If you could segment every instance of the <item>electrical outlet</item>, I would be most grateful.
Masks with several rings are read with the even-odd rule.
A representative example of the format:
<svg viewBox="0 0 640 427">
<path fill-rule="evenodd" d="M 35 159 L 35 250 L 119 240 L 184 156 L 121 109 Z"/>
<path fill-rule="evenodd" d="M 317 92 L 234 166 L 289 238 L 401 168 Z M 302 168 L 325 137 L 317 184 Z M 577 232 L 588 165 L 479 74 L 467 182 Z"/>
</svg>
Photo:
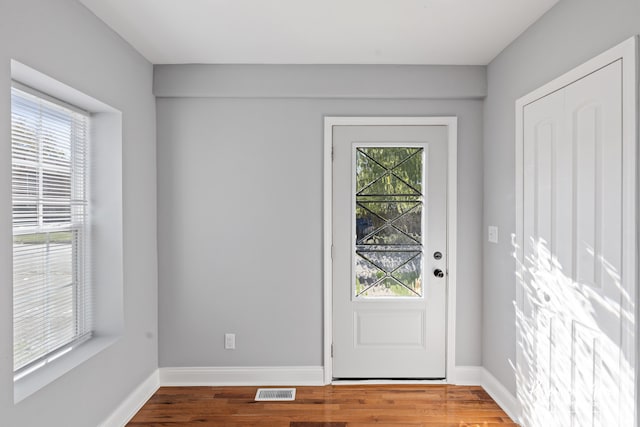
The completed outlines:
<svg viewBox="0 0 640 427">
<path fill-rule="evenodd" d="M 225 349 L 235 349 L 235 334 L 231 333 L 226 333 L 225 336 Z"/>
<path fill-rule="evenodd" d="M 488 242 L 493 243 L 498 243 L 498 227 L 494 226 L 488 226 Z"/>
</svg>

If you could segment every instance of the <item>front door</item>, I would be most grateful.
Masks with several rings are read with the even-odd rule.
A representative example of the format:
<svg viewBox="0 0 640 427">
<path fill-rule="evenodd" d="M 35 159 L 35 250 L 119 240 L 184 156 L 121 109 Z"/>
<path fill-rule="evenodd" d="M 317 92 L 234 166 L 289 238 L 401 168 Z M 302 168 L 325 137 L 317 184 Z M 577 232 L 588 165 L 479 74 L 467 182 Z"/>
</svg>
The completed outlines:
<svg viewBox="0 0 640 427">
<path fill-rule="evenodd" d="M 447 126 L 334 126 L 333 137 L 333 377 L 357 379 L 440 378 L 445 378 L 445 330 L 447 274 L 447 181 Z"/>
</svg>

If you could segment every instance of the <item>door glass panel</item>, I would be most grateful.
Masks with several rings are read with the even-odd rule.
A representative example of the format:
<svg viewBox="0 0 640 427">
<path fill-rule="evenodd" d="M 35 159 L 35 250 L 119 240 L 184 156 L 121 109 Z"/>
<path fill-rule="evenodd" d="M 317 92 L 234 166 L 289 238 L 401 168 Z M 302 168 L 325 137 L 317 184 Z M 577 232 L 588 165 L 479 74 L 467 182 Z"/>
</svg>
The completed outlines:
<svg viewBox="0 0 640 427">
<path fill-rule="evenodd" d="M 355 298 L 404 297 L 422 297 L 423 231 L 423 212 L 424 196 L 422 192 L 424 175 L 424 149 L 420 147 L 357 147 L 356 152 L 355 183 L 355 252 L 354 257 L 355 289 Z"/>
</svg>

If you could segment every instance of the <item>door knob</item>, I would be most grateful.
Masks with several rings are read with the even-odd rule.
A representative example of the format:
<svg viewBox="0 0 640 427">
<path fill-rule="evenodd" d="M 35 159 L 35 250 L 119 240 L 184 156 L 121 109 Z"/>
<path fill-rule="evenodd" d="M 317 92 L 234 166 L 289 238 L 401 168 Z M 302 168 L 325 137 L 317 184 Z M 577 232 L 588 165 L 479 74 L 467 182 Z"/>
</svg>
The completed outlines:
<svg viewBox="0 0 640 427">
<path fill-rule="evenodd" d="M 435 277 L 442 278 L 444 277 L 444 272 L 440 269 L 435 269 L 434 272 L 433 271 Z"/>
</svg>

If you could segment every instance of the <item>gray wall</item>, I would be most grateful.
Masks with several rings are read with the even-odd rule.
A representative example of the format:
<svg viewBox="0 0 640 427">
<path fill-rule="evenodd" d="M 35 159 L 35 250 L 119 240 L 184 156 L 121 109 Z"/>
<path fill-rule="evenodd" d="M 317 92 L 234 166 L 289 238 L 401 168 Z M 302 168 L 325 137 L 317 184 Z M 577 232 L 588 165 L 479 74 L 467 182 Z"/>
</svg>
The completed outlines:
<svg viewBox="0 0 640 427">
<path fill-rule="evenodd" d="M 152 91 L 152 66 L 84 7 L 72 0 L 1 0 L 0 9 L 0 201 L 0 258 L 0 424 L 13 427 L 28 426 L 92 427 L 103 421 L 125 398 L 128 394 L 157 368 L 157 277 L 156 232 L 155 107 Z M 11 198 L 10 131 L 10 59 L 15 59 L 112 106 L 123 112 L 124 236 L 124 282 L 125 334 L 119 341 L 104 351 L 14 406 L 13 401 L 12 346 Z"/>
<path fill-rule="evenodd" d="M 459 116 L 459 176 L 457 365 L 481 365 L 481 316 L 482 104 L 486 84 L 485 67 L 299 66 L 155 66 L 157 103 L 158 145 L 159 341 L 160 367 L 197 366 L 322 366 L 323 309 L 322 244 L 323 117 L 327 115 L 378 116 L 452 115 Z M 223 333 L 237 333 L 236 351 L 223 350 Z"/>
<path fill-rule="evenodd" d="M 515 232 L 515 144 L 515 100 L 585 61 L 633 35 L 640 33 L 640 2 L 636 0 L 562 0 L 488 65 L 488 95 L 485 102 L 484 139 L 484 231 L 487 225 L 497 225 L 500 230 L 500 244 L 484 243 L 484 269 L 483 364 L 502 384 L 515 394 L 515 377 L 510 362 L 515 363 L 515 318 L 513 302 L 515 298 L 515 266 L 510 235 Z"/>
</svg>

